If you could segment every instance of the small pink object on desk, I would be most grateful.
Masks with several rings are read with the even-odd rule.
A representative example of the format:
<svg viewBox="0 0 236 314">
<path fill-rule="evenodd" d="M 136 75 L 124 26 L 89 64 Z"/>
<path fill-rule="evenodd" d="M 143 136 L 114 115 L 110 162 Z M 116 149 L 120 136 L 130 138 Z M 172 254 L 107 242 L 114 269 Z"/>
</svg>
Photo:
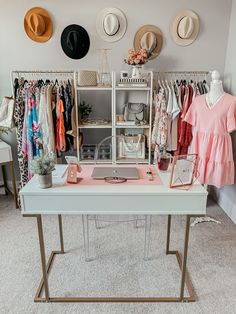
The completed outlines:
<svg viewBox="0 0 236 314">
<path fill-rule="evenodd" d="M 72 164 L 72 163 L 68 165 L 67 179 L 67 183 L 71 183 L 74 184 L 78 183 L 77 173 L 80 172 L 81 172 L 81 168 L 80 165 L 76 164 Z"/>
<path fill-rule="evenodd" d="M 137 180 L 128 180 L 125 182 L 119 184 L 126 185 L 162 185 L 162 183 L 161 179 L 156 170 L 154 166 L 140 165 L 132 165 L 133 167 L 137 168 L 139 175 L 139 179 Z M 99 167 L 99 165 L 84 165 L 81 167 L 82 171 L 80 173 L 78 180 L 78 184 L 81 185 L 110 185 L 110 183 L 106 182 L 104 181 L 106 180 L 98 180 L 94 179 L 91 177 L 94 167 Z M 153 172 L 152 173 L 153 180 L 150 181 L 147 172 L 149 169 Z M 131 165 L 122 165 L 122 167 L 130 167 Z M 108 167 L 114 167 L 114 165 L 105 165 Z M 121 167 L 121 165 L 116 165 L 117 167 Z M 104 165 L 101 166 L 104 167 Z"/>
</svg>

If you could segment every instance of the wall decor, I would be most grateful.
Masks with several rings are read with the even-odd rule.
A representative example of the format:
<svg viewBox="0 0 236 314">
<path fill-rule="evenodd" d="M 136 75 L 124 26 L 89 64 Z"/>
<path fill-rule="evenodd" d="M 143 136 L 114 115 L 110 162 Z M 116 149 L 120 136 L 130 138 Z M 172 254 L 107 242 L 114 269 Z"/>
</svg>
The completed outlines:
<svg viewBox="0 0 236 314">
<path fill-rule="evenodd" d="M 64 52 L 69 58 L 76 59 L 80 59 L 84 57 L 88 52 L 90 47 L 90 40 L 89 36 L 87 32 L 82 26 L 75 24 L 71 24 L 64 29 L 61 36 L 61 45 Z"/>
<path fill-rule="evenodd" d="M 99 13 L 97 17 L 96 24 L 97 32 L 99 35 L 104 41 L 111 42 L 119 41 L 124 35 L 126 31 L 127 27 L 127 21 L 125 16 L 123 12 L 120 10 L 116 8 L 106 8 L 99 12 Z"/>
<path fill-rule="evenodd" d="M 39 7 L 34 7 L 29 10 L 26 14 L 24 18 L 24 28 L 26 33 L 29 38 L 36 42 L 45 42 L 49 40 L 51 38 L 53 30 L 53 24 L 48 12 L 44 9 Z"/>
<path fill-rule="evenodd" d="M 110 60 L 109 62 L 110 57 L 111 49 L 110 49 L 102 48 L 104 49 L 100 49 L 100 53 L 99 72 L 99 84 L 97 84 L 101 87 L 110 87 L 112 84 L 112 80 L 110 66 Z"/>
<path fill-rule="evenodd" d="M 144 49 L 148 51 L 149 56 L 149 60 L 151 60 L 155 58 L 159 55 L 162 48 L 163 42 L 163 36 L 161 30 L 157 26 L 151 25 L 144 25 L 136 32 L 133 45 L 135 50 Z"/>
<path fill-rule="evenodd" d="M 198 15 L 194 12 L 190 10 L 183 10 L 178 13 L 174 18 L 170 26 L 170 31 L 172 38 L 176 44 L 181 46 L 185 46 L 189 45 L 193 43 L 197 37 L 199 32 L 199 19 Z"/>
</svg>

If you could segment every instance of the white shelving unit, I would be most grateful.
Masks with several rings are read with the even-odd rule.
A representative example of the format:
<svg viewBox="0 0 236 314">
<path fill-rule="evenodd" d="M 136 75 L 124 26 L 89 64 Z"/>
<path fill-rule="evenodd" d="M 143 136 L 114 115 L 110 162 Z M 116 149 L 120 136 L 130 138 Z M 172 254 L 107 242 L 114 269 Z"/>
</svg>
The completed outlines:
<svg viewBox="0 0 236 314">
<path fill-rule="evenodd" d="M 79 141 L 79 133 L 83 131 L 86 132 L 90 131 L 94 128 L 94 137 L 98 136 L 98 132 L 110 132 L 109 135 L 112 136 L 111 143 L 111 159 L 102 160 L 97 160 L 96 163 L 122 163 L 120 164 L 129 163 L 150 163 L 151 159 L 151 141 L 152 107 L 153 74 L 153 72 L 145 72 L 145 75 L 149 75 L 149 83 L 148 87 L 118 87 L 117 73 L 112 72 L 112 87 L 82 87 L 77 85 L 78 79 L 77 71 L 74 74 L 75 91 L 77 131 L 77 152 L 78 158 L 81 163 L 95 163 L 95 160 L 87 159 L 89 160 L 82 160 L 81 157 Z M 110 106 L 108 103 L 107 112 L 111 112 L 111 123 L 107 124 L 80 124 L 79 113 L 78 107 L 83 98 L 84 93 L 88 94 L 92 93 L 110 93 L 105 97 L 110 97 Z M 144 159 L 118 159 L 116 149 L 117 148 L 116 135 L 123 133 L 125 129 L 134 130 L 144 130 L 148 134 L 146 138 L 147 144 L 146 154 Z M 143 102 L 148 106 L 149 112 L 149 123 L 145 125 L 121 125 L 116 123 L 116 115 L 121 113 L 122 107 L 126 101 L 130 100 L 138 102 Z M 92 143 L 97 144 L 95 139 Z M 97 94 L 96 100 L 100 96 Z M 122 99 L 125 101 L 122 104 Z M 83 144 L 89 144 L 88 142 Z"/>
</svg>

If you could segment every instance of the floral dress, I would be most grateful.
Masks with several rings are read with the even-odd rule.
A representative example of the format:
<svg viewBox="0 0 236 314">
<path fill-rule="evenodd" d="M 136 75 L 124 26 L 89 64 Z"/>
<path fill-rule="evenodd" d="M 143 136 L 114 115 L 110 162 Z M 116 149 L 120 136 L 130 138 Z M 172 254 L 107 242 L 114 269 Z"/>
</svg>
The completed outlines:
<svg viewBox="0 0 236 314">
<path fill-rule="evenodd" d="M 25 107 L 25 98 L 24 79 L 19 80 L 17 79 L 15 80 L 14 89 L 15 104 L 14 115 L 14 122 L 16 126 L 16 135 L 18 146 L 17 144 L 18 161 L 20 172 L 20 178 L 19 191 L 28 181 L 28 161 L 24 156 L 24 154 L 22 150 L 22 143 L 23 127 L 24 123 Z"/>
<path fill-rule="evenodd" d="M 166 107 L 166 101 L 163 90 L 160 90 L 159 94 L 154 95 L 155 115 L 152 134 L 152 144 L 156 144 L 157 148 L 164 147 L 167 145 L 168 125 L 168 115 Z"/>
</svg>

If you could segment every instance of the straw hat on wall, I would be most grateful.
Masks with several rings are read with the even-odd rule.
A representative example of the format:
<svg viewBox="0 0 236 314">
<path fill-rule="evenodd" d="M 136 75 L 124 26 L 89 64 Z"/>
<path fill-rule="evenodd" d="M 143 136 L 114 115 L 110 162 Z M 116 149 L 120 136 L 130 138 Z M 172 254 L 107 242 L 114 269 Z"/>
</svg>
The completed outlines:
<svg viewBox="0 0 236 314">
<path fill-rule="evenodd" d="M 197 37 L 199 32 L 199 19 L 198 15 L 194 12 L 189 10 L 184 10 L 180 12 L 174 17 L 174 18 L 170 26 L 170 31 L 172 38 L 176 44 L 181 46 L 185 46 L 189 45 L 193 43 Z"/>
<path fill-rule="evenodd" d="M 29 10 L 26 14 L 24 18 L 24 25 L 25 31 L 29 38 L 36 42 L 45 42 L 49 40 L 51 38 L 53 30 L 53 27 L 51 19 L 48 13 L 45 9 L 38 7 L 34 7 Z"/>
<path fill-rule="evenodd" d="M 136 32 L 133 45 L 135 50 L 140 50 L 138 49 L 144 48 L 148 51 L 150 55 L 149 59 L 151 60 L 155 58 L 159 55 L 162 48 L 163 42 L 163 38 L 161 30 L 156 26 L 152 25 L 144 25 Z"/>
<path fill-rule="evenodd" d="M 96 22 L 96 26 L 97 32 L 101 38 L 105 41 L 110 42 L 114 42 L 120 40 L 124 35 L 126 31 L 127 25 L 126 17 L 122 11 L 116 8 L 105 8 L 98 14 Z"/>
</svg>

